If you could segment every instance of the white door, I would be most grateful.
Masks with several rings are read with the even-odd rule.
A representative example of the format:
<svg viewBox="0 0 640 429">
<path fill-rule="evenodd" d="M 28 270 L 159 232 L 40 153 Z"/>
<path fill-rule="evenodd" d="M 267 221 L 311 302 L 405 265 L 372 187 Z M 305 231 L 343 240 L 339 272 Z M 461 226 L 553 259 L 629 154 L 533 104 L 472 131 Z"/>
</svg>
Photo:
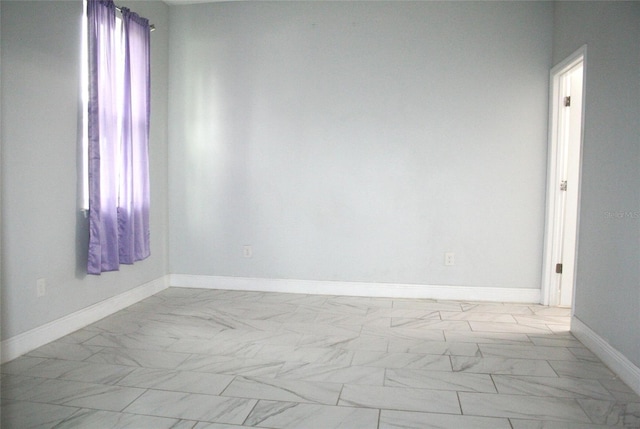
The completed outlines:
<svg viewBox="0 0 640 429">
<path fill-rule="evenodd" d="M 561 264 L 561 273 L 558 273 L 560 298 L 559 305 L 571 307 L 573 302 L 578 212 L 578 193 L 582 131 L 582 98 L 583 64 L 581 62 L 562 76 L 565 88 L 562 107 L 563 115 L 562 124 L 563 132 L 561 144 L 566 157 L 564 161 L 560 195 L 564 214 L 562 220 L 562 246 L 561 256 L 557 264 Z"/>
<path fill-rule="evenodd" d="M 579 206 L 580 173 L 583 123 L 584 59 L 585 51 L 583 47 L 580 51 L 552 70 L 550 153 L 546 244 L 545 273 L 545 283 L 543 287 L 543 304 L 572 307 L 574 294 Z"/>
</svg>

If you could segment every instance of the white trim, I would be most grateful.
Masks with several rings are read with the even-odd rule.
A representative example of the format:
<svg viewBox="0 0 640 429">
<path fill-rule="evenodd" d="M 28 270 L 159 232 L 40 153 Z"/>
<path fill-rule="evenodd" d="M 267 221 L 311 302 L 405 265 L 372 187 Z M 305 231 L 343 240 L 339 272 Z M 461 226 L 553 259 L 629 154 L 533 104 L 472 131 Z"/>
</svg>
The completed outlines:
<svg viewBox="0 0 640 429">
<path fill-rule="evenodd" d="M 606 364 L 620 379 L 634 390 L 640 396 L 640 369 L 625 356 L 609 344 L 609 343 L 576 317 L 573 316 L 571 322 L 571 331 L 575 337 L 579 340 Z"/>
<path fill-rule="evenodd" d="M 169 276 L 164 276 L 128 291 L 85 308 L 16 336 L 6 339 L 0 343 L 1 354 L 0 359 L 1 363 L 7 362 L 50 342 L 58 339 L 142 300 L 167 288 L 169 284 Z"/>
<path fill-rule="evenodd" d="M 540 290 L 532 288 L 516 288 L 457 286 L 405 284 L 325 281 L 289 279 L 275 279 L 175 274 L 170 274 L 170 286 L 175 287 L 234 290 L 292 293 L 299 293 L 325 295 L 404 298 L 422 298 L 446 300 L 480 301 L 534 303 L 540 303 Z"/>
<path fill-rule="evenodd" d="M 561 75 L 582 61 L 583 65 L 583 77 L 582 117 L 584 118 L 585 110 L 585 97 L 587 66 L 587 45 L 584 45 L 577 50 L 564 60 L 552 68 L 550 72 L 549 109 L 547 191 L 546 210 L 546 216 L 544 242 L 544 259 L 541 289 L 541 304 L 546 305 L 558 305 L 559 297 L 555 287 L 557 278 L 555 272 L 555 264 L 559 259 L 556 251 L 561 248 L 562 237 L 558 233 L 557 212 L 558 208 L 556 205 L 559 179 L 557 175 L 558 163 L 557 151 L 558 115 L 558 104 L 560 89 L 560 81 Z M 582 123 L 581 138 L 584 139 L 584 119 Z M 579 172 L 578 188 L 581 184 L 581 172 Z M 578 189 L 578 207 L 580 204 L 580 193 Z M 578 217 L 577 222 L 579 228 L 580 214 L 578 209 Z M 576 254 L 578 247 L 578 237 L 576 237 Z M 573 291 L 575 297 L 575 284 Z"/>
</svg>

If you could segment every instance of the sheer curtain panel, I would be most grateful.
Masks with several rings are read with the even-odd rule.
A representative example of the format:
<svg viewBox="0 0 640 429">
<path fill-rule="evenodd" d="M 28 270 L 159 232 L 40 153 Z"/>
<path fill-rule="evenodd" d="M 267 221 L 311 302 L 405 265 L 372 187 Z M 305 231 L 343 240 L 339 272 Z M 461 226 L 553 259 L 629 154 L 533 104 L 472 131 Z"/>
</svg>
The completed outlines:
<svg viewBox="0 0 640 429">
<path fill-rule="evenodd" d="M 116 25 L 116 7 L 112 0 L 87 0 L 89 67 L 89 95 L 88 112 L 89 238 L 88 273 L 93 274 L 117 270 L 121 264 L 131 264 L 150 256 L 149 233 L 149 184 L 148 147 L 150 103 L 150 28 L 147 20 L 122 7 L 122 25 Z"/>
</svg>

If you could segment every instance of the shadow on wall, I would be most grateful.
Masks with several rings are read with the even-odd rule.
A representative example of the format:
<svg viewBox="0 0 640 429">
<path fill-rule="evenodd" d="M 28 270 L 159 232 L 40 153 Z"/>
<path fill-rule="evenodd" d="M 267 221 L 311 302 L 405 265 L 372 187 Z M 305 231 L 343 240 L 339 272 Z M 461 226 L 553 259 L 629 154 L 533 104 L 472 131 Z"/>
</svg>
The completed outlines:
<svg viewBox="0 0 640 429">
<path fill-rule="evenodd" d="M 80 79 L 77 96 L 77 135 L 76 160 L 77 184 L 76 188 L 78 205 L 77 210 L 76 228 L 75 241 L 76 259 L 75 277 L 80 280 L 84 279 L 87 275 L 89 232 L 89 226 L 88 209 L 88 188 L 87 165 L 88 151 L 87 132 L 84 113 L 88 108 L 88 93 L 82 89 L 87 84 L 88 76 L 85 75 L 86 79 Z M 82 73 L 89 73 L 83 67 Z M 87 26 L 85 21 L 82 26 Z M 83 41 L 83 49 L 84 45 L 87 41 Z M 82 61 L 86 61 L 85 57 Z"/>
<path fill-rule="evenodd" d="M 87 274 L 89 231 L 89 223 L 88 212 L 86 216 L 84 211 L 78 210 L 77 212 L 75 250 L 76 248 L 76 272 L 75 277 L 81 280 L 85 278 Z"/>
</svg>

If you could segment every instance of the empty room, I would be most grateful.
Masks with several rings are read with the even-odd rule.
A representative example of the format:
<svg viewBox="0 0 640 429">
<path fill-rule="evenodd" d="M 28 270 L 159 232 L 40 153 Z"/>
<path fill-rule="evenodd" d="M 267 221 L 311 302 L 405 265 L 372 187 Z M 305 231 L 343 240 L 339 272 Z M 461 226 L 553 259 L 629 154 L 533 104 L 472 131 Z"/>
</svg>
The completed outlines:
<svg viewBox="0 0 640 429">
<path fill-rule="evenodd" d="M 423 428 L 556 429 L 640 428 L 640 1 L 222 1 L 0 0 L 1 233 L 0 378 L 2 428 L 375 429 Z"/>
</svg>

